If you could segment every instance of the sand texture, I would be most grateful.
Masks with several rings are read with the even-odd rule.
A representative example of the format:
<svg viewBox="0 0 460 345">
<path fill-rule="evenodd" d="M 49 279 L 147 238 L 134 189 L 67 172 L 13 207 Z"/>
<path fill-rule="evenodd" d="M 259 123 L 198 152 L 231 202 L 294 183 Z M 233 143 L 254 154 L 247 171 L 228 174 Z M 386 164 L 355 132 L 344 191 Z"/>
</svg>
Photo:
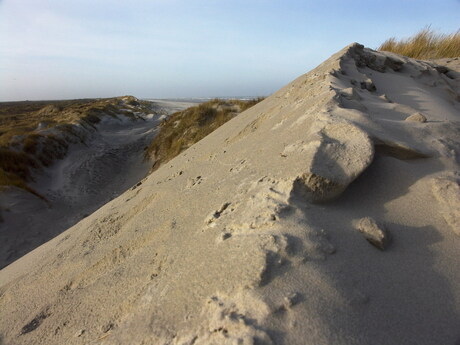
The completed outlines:
<svg viewBox="0 0 460 345">
<path fill-rule="evenodd" d="M 255 106 L 242 113 L 144 179 L 141 184 L 130 189 L 60 235 L 0 271 L 0 337 L 5 344 L 132 344 L 200 345 L 205 344 L 420 344 L 458 344 L 460 340 L 460 256 L 459 215 L 460 77 L 450 69 L 388 53 L 376 52 L 353 43 Z M 414 114 L 421 114 L 427 121 L 405 121 Z"/>
<path fill-rule="evenodd" d="M 152 103 L 152 114 L 146 114 L 137 112 L 128 117 L 123 114 L 116 116 L 101 116 L 101 121 L 92 127 L 84 127 L 73 123 L 73 131 L 78 134 L 79 140 L 71 136 L 64 137 L 68 143 L 68 149 L 64 157 L 58 160 L 52 165 L 35 172 L 34 181 L 28 184 L 44 198 L 39 197 L 19 188 L 10 187 L 0 192 L 0 242 L 2 246 L 0 253 L 0 269 L 11 263 L 30 251 L 61 233 L 111 200 L 135 185 L 147 175 L 153 163 L 144 160 L 144 151 L 158 131 L 158 125 L 164 117 L 179 109 L 183 109 L 194 104 L 183 102 L 174 102 L 156 101 Z M 60 134 L 56 128 L 46 130 Z M 126 105 L 127 111 L 131 107 Z"/>
</svg>

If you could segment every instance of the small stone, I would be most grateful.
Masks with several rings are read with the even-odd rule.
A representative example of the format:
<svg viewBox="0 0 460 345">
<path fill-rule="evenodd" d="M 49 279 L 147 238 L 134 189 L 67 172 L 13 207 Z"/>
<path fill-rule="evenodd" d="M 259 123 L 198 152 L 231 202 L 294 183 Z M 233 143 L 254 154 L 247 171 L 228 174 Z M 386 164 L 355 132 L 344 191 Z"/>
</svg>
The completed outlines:
<svg viewBox="0 0 460 345">
<path fill-rule="evenodd" d="M 74 334 L 74 337 L 78 337 L 82 336 L 85 332 L 85 330 L 83 329 L 79 330 Z"/>
<path fill-rule="evenodd" d="M 405 121 L 416 122 L 424 123 L 428 120 L 427 119 L 423 114 L 416 112 L 418 113 L 415 113 L 406 118 Z"/>
<path fill-rule="evenodd" d="M 107 324 L 102 326 L 101 329 L 102 332 L 106 333 L 114 329 L 115 325 L 111 322 L 110 322 Z"/>
<path fill-rule="evenodd" d="M 290 294 L 284 298 L 284 306 L 287 310 L 288 309 L 300 302 L 300 295 L 297 293 L 295 292 Z"/>
<path fill-rule="evenodd" d="M 370 91 L 368 92 L 372 92 L 376 91 L 376 87 L 374 83 L 369 79 L 369 80 L 362 81 L 360 84 L 362 90 L 363 89 Z"/>
<path fill-rule="evenodd" d="M 231 236 L 232 238 L 232 234 L 227 232 L 228 233 L 224 233 L 222 236 L 222 240 L 226 240 L 230 238 Z"/>
<path fill-rule="evenodd" d="M 382 225 L 377 223 L 374 219 L 369 217 L 361 218 L 357 223 L 357 230 L 363 234 L 367 241 L 376 247 L 381 250 L 385 250 L 388 246 L 390 241 L 390 236 L 387 230 Z"/>
</svg>

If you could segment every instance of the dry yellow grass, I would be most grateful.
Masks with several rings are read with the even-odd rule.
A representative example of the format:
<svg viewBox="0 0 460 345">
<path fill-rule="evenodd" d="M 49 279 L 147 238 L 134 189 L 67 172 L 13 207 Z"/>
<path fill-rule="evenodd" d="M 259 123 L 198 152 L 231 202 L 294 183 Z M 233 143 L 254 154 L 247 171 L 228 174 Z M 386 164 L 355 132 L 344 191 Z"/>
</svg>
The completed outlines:
<svg viewBox="0 0 460 345">
<path fill-rule="evenodd" d="M 7 145 L 13 136 L 20 135 L 26 135 L 33 132 L 37 127 L 39 123 L 44 123 L 48 128 L 60 124 L 65 124 L 82 121 L 90 125 L 98 124 L 100 115 L 111 115 L 123 113 L 121 109 L 122 98 L 109 98 L 107 99 L 89 99 L 58 101 L 36 101 L 6 102 L 0 103 L 0 145 Z M 130 96 L 125 96 L 125 104 L 135 105 L 141 108 L 145 105 L 136 101 L 134 97 Z M 125 115 L 130 116 L 129 112 L 125 112 Z"/>
<path fill-rule="evenodd" d="M 145 159 L 152 159 L 154 163 L 152 170 L 156 170 L 162 164 L 170 160 L 186 149 L 206 136 L 241 112 L 260 102 L 264 98 L 258 98 L 249 101 L 233 100 L 225 100 L 215 99 L 173 114 L 161 124 L 160 131 L 149 146 L 145 154 Z"/>
<path fill-rule="evenodd" d="M 460 30 L 451 34 L 440 34 L 427 27 L 410 38 L 398 40 L 393 37 L 385 41 L 377 50 L 391 52 L 417 59 L 430 59 L 449 58 L 460 57 Z"/>
<path fill-rule="evenodd" d="M 42 129 L 54 127 L 60 131 L 76 135 L 72 123 L 80 123 L 88 127 L 93 126 L 99 122 L 102 116 L 120 114 L 133 117 L 134 115 L 125 109 L 127 105 L 135 106 L 134 111 L 149 112 L 150 103 L 138 100 L 131 96 L 104 99 L 89 99 L 58 101 L 38 101 L 6 102 L 0 103 L 0 188 L 7 186 L 15 186 L 35 193 L 27 186 L 27 182 L 31 179 L 32 171 L 51 164 L 57 159 L 63 158 L 69 145 L 65 140 L 49 133 L 44 134 L 36 128 L 40 125 Z"/>
</svg>

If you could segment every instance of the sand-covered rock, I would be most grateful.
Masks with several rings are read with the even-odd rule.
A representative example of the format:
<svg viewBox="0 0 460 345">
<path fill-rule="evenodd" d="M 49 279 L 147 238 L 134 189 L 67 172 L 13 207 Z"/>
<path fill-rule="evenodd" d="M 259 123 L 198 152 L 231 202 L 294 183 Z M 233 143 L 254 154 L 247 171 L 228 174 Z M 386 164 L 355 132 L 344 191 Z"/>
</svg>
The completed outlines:
<svg viewBox="0 0 460 345">
<path fill-rule="evenodd" d="M 427 121 L 427 118 L 422 114 L 418 112 L 416 113 L 415 113 L 406 118 L 405 121 L 414 122 L 418 122 L 423 123 Z"/>
<path fill-rule="evenodd" d="M 442 215 L 453 231 L 455 233 L 460 236 L 460 178 L 445 176 L 447 177 L 440 177 L 432 179 L 432 191 L 439 203 L 440 210 Z"/>
<path fill-rule="evenodd" d="M 339 196 L 353 180 L 367 168 L 372 161 L 374 153 L 373 144 L 368 136 L 358 128 L 348 123 L 335 121 L 325 125 L 319 132 L 315 133 L 316 140 L 311 143 L 314 148 L 314 152 L 307 164 L 306 172 L 294 180 L 294 191 L 302 194 L 308 201 L 315 202 L 322 202 L 331 200 Z"/>
<path fill-rule="evenodd" d="M 358 231 L 362 233 L 366 240 L 374 246 L 381 250 L 385 250 L 388 246 L 390 242 L 391 238 L 389 233 L 382 224 L 378 224 L 374 219 L 369 217 L 366 217 L 361 219 L 356 222 L 356 227 Z"/>
</svg>

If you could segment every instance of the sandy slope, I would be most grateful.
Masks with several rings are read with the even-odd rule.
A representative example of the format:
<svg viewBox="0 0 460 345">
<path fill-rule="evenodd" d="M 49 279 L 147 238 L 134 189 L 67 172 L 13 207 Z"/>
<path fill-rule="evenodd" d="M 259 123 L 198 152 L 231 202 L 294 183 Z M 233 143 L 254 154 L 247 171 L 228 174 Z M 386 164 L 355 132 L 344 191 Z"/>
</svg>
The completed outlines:
<svg viewBox="0 0 460 345">
<path fill-rule="evenodd" d="M 0 254 L 0 267 L 4 267 L 28 252 L 59 234 L 134 185 L 146 176 L 152 164 L 144 161 L 144 148 L 148 146 L 156 132 L 160 116 L 148 117 L 134 121 L 121 115 L 119 118 L 107 117 L 97 126 L 97 131 L 84 144 L 74 144 L 64 159 L 58 161 L 49 169 L 37 177 L 32 187 L 48 200 L 42 200 L 20 189 L 12 189 L 5 193 L 0 193 L 0 205 L 3 210 L 4 221 L 0 223 L 0 240 L 2 247 Z M 156 115 L 166 115 L 192 105 L 192 103 L 176 102 L 157 102 L 152 103 Z"/>
<path fill-rule="evenodd" d="M 459 75 L 429 63 L 372 51 L 355 44 L 345 48 L 317 67 L 218 129 L 143 181 L 67 231 L 0 271 L 0 332 L 6 344 L 434 344 L 457 344 L 460 340 L 460 276 L 458 251 L 460 238 L 455 232 L 459 214 L 458 172 L 459 162 Z M 365 237 L 392 236 L 383 252 L 366 241 Z M 372 217 L 381 228 L 362 228 L 362 217 Z M 405 121 L 413 113 L 427 117 L 427 122 Z"/>
</svg>

